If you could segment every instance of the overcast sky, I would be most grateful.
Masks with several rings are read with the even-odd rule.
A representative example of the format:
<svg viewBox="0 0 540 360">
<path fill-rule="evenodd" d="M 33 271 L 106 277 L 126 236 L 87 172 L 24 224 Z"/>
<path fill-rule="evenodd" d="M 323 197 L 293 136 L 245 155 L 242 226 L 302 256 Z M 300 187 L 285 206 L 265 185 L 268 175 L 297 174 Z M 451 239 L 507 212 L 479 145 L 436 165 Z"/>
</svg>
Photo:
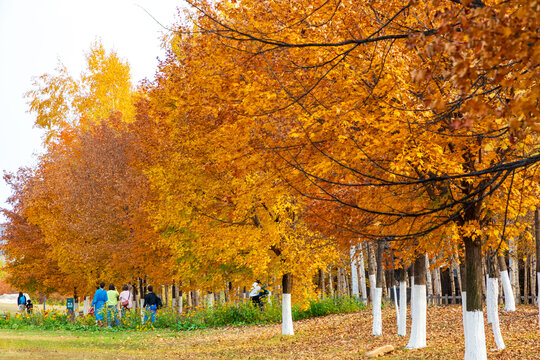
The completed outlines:
<svg viewBox="0 0 540 360">
<path fill-rule="evenodd" d="M 26 113 L 27 106 L 23 94 L 30 89 L 32 77 L 52 72 L 60 60 L 68 69 L 73 76 L 77 77 L 85 66 L 85 54 L 94 40 L 101 40 L 106 49 L 115 49 L 120 58 L 128 61 L 131 67 L 132 77 L 135 84 L 144 78 L 152 78 L 157 66 L 157 57 L 163 57 L 160 36 L 166 31 L 141 8 L 145 9 L 164 25 L 172 24 L 177 17 L 177 7 L 186 6 L 181 0 L 98 0 L 91 1 L 77 0 L 0 0 L 0 176 L 6 171 L 14 172 L 21 167 L 35 165 L 37 156 L 42 150 L 41 132 L 33 127 L 34 119 L 33 115 Z M 0 208 L 8 207 L 6 201 L 11 191 L 4 181 L 0 178 Z M 0 216 L 0 223 L 6 220 Z"/>
</svg>

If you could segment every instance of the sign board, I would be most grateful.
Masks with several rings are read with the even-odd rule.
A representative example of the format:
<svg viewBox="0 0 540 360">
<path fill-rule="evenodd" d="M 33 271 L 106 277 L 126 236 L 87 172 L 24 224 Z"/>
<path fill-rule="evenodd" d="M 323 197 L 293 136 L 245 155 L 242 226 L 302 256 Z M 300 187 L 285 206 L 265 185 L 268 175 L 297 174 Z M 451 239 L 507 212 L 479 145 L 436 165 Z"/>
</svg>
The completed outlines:
<svg viewBox="0 0 540 360">
<path fill-rule="evenodd" d="M 67 298 L 66 307 L 67 305 L 67 310 L 70 311 L 74 311 L 75 304 L 74 299 L 74 298 Z"/>
</svg>

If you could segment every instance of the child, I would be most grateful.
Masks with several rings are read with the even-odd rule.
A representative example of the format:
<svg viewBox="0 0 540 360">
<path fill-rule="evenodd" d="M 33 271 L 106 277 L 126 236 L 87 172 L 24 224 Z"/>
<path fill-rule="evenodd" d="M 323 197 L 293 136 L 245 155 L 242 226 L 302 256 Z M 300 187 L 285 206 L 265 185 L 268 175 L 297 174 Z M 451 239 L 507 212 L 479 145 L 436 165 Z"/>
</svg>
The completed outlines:
<svg viewBox="0 0 540 360">
<path fill-rule="evenodd" d="M 27 301 L 26 306 L 26 310 L 28 314 L 32 314 L 33 310 L 33 305 L 30 299 L 28 300 Z"/>
</svg>

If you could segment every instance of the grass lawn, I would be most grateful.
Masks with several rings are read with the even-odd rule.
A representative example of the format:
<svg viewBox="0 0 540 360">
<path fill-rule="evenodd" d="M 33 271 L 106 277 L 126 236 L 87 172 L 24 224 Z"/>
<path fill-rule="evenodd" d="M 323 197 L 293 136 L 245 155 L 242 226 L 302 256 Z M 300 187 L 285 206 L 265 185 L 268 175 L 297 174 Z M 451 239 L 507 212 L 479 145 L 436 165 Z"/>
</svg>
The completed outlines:
<svg viewBox="0 0 540 360">
<path fill-rule="evenodd" d="M 160 330 L 140 332 L 126 331 L 122 332 L 106 331 L 92 332 L 78 331 L 0 330 L 0 358 L 5 359 L 202 359 L 363 359 L 365 352 L 386 344 L 391 344 L 398 349 L 382 359 L 463 359 L 464 349 L 460 306 L 428 307 L 427 348 L 416 350 L 403 350 L 408 338 L 397 337 L 395 312 L 389 305 L 383 312 L 383 335 L 378 337 L 371 336 L 371 312 L 367 310 L 350 314 L 334 315 L 295 322 L 295 336 L 281 337 L 281 325 L 249 326 L 179 332 Z M 507 349 L 502 351 L 496 351 L 490 325 L 485 324 L 489 359 L 540 359 L 540 333 L 538 323 L 538 308 L 531 306 L 518 306 L 518 311 L 511 313 L 500 312 L 501 328 Z"/>
</svg>

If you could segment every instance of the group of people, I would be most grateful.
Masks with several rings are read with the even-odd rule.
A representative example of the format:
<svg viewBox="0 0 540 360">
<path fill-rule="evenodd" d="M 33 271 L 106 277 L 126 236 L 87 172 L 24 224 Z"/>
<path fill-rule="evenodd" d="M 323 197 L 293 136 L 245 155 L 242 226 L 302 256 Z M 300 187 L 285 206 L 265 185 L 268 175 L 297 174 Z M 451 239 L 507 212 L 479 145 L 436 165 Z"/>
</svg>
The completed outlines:
<svg viewBox="0 0 540 360">
<path fill-rule="evenodd" d="M 108 319 L 108 326 L 112 327 L 113 322 L 119 327 L 118 305 L 119 303 L 122 317 L 133 307 L 133 296 L 129 289 L 129 285 L 124 285 L 121 293 L 118 293 L 113 283 L 109 285 L 109 290 L 105 291 L 105 283 L 101 282 L 99 287 L 95 293 L 91 304 L 97 324 L 102 325 L 104 320 Z M 145 309 L 144 323 L 150 318 L 151 322 L 155 323 L 157 310 L 162 307 L 162 301 L 153 291 L 153 286 L 147 286 L 148 291 L 144 298 L 143 308 Z M 258 306 L 263 311 L 263 304 L 261 300 L 270 293 L 261 284 L 257 279 L 253 284 L 249 295 L 254 305 Z M 31 314 L 33 309 L 33 305 L 29 297 L 28 298 L 20 291 L 17 301 L 19 312 Z"/>
<path fill-rule="evenodd" d="M 19 295 L 17 299 L 18 309 L 19 312 L 24 314 L 25 312 L 29 314 L 31 314 L 33 310 L 33 305 L 31 299 L 26 297 L 22 292 L 19 292 Z"/>
<path fill-rule="evenodd" d="M 103 281 L 96 291 L 91 305 L 93 308 L 97 324 L 101 325 L 106 318 L 108 321 L 108 326 L 112 327 L 113 322 L 119 327 L 118 304 L 120 304 L 122 318 L 133 306 L 133 296 L 129 290 L 129 285 L 124 285 L 121 293 L 118 293 L 113 283 L 109 285 L 109 290 L 105 292 L 105 284 Z M 162 305 L 161 299 L 153 292 L 153 286 L 148 286 L 148 293 L 145 295 L 143 307 L 146 310 L 144 320 L 145 322 L 150 316 L 152 323 L 155 323 L 155 316 L 157 311 Z"/>
</svg>

